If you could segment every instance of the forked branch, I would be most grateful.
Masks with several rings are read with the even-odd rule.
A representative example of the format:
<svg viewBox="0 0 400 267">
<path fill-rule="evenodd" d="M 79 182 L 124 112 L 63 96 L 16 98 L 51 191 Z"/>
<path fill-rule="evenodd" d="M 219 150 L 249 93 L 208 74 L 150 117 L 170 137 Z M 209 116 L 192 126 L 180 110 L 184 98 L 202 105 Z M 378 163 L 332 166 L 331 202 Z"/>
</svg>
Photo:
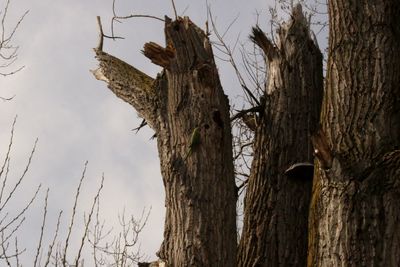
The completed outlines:
<svg viewBox="0 0 400 267">
<path fill-rule="evenodd" d="M 258 25 L 252 28 L 252 33 L 250 36 L 251 41 L 252 41 L 258 46 L 262 49 L 269 61 L 271 61 L 276 53 L 277 53 L 277 51 L 275 47 L 267 37 L 264 32 L 260 29 Z"/>
<path fill-rule="evenodd" d="M 151 15 L 139 14 L 132 14 L 125 16 L 121 16 L 117 15 L 117 13 L 115 9 L 115 6 L 116 0 L 113 0 L 113 4 L 112 8 L 113 12 L 113 17 L 111 21 L 111 28 L 112 38 L 119 38 L 114 36 L 114 23 L 116 22 L 121 23 L 121 19 L 122 20 L 133 18 L 148 18 L 155 19 L 160 21 L 165 22 L 165 20 L 156 16 Z"/>
</svg>

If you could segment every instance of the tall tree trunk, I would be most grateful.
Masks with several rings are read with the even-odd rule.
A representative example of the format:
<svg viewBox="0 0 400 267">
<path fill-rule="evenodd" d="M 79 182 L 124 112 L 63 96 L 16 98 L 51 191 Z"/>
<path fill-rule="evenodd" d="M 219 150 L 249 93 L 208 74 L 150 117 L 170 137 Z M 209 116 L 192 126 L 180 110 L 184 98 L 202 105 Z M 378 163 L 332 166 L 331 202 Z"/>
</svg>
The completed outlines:
<svg viewBox="0 0 400 267">
<path fill-rule="evenodd" d="M 254 156 L 245 201 L 244 225 L 238 252 L 238 266 L 305 266 L 307 258 L 307 238 L 308 212 L 311 193 L 313 170 L 313 150 L 310 137 L 312 132 L 317 128 L 321 106 L 323 81 L 322 70 L 322 54 L 310 37 L 308 24 L 302 13 L 301 6 L 297 5 L 293 11 L 291 20 L 279 29 L 279 44 L 276 48 L 258 28 L 253 29 L 252 39 L 264 50 L 268 63 L 268 83 L 265 95 L 265 107 L 259 117 L 259 125 L 256 131 L 254 145 Z"/>
<path fill-rule="evenodd" d="M 221 87 L 210 44 L 207 35 L 187 18 L 179 18 L 176 22 L 166 18 L 165 30 L 167 47 L 165 48 L 151 42 L 144 45 L 144 54 L 155 63 L 165 68 L 155 81 L 131 66 L 97 49 L 96 53 L 101 67 L 93 72 L 97 78 L 108 82 L 109 88 L 121 98 L 131 104 L 156 132 L 162 174 L 166 195 L 166 216 L 163 241 L 158 256 L 170 266 L 236 266 L 236 200 L 233 168 L 232 143 L 228 100 Z M 197 129 L 200 143 L 189 150 L 193 132 Z"/>
<path fill-rule="evenodd" d="M 400 4 L 398 0 L 349 1 L 331 0 L 329 4 L 330 28 L 328 70 L 321 119 L 322 129 L 314 138 L 318 161 L 315 175 L 311 210 L 308 266 L 400 266 L 400 149 L 400 70 Z"/>
</svg>

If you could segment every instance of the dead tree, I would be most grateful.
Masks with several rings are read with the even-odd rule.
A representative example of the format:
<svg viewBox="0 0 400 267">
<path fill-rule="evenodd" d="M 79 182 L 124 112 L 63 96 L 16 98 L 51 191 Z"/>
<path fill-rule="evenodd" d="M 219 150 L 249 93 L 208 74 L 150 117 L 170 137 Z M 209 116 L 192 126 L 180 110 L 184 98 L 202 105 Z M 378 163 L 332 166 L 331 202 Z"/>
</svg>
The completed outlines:
<svg viewBox="0 0 400 267">
<path fill-rule="evenodd" d="M 101 67 L 94 71 L 96 78 L 107 82 L 110 89 L 119 97 L 133 106 L 140 115 L 156 133 L 162 174 L 166 195 L 166 217 L 163 242 L 158 256 L 170 266 L 234 266 L 236 251 L 236 196 L 232 154 L 232 142 L 228 100 L 221 87 L 210 43 L 205 33 L 185 17 L 173 21 L 169 18 L 165 18 L 166 47 L 151 42 L 144 45 L 144 53 L 152 62 L 163 67 L 163 71 L 154 79 L 141 72 L 128 64 L 102 51 L 101 46 L 95 51 Z M 191 146 L 191 137 L 194 130 L 198 131 L 198 146 Z"/>
<path fill-rule="evenodd" d="M 243 231 L 239 246 L 238 261 L 238 266 L 305 266 L 307 258 L 307 243 L 308 211 L 311 194 L 313 171 L 313 150 L 310 137 L 318 126 L 323 86 L 322 63 L 322 55 L 319 49 L 310 37 L 309 26 L 302 12 L 300 4 L 293 11 L 291 20 L 279 28 L 279 39 L 276 47 L 259 28 L 253 28 L 252 39 L 257 45 L 261 47 L 266 56 L 268 68 L 268 83 L 264 93 L 265 103 L 259 118 L 254 143 L 254 156 L 245 199 Z"/>
<path fill-rule="evenodd" d="M 144 54 L 154 63 L 164 68 L 155 80 L 126 63 L 102 51 L 102 40 L 95 51 L 100 67 L 93 72 L 97 79 L 105 81 L 116 95 L 133 106 L 156 133 L 162 174 L 166 195 L 166 216 L 164 238 L 158 256 L 168 266 L 306 266 L 399 266 L 400 231 L 397 225 L 400 219 L 399 197 L 400 161 L 399 143 L 400 139 L 400 61 L 400 4 L 397 0 L 345 2 L 334 0 L 329 2 L 330 30 L 328 67 L 325 90 L 322 85 L 322 54 L 310 37 L 308 24 L 299 5 L 294 8 L 289 21 L 280 27 L 278 45 L 272 43 L 258 27 L 253 29 L 252 39 L 265 53 L 269 73 L 265 90 L 254 117 L 254 156 L 245 199 L 245 212 L 243 233 L 237 250 L 235 214 L 236 191 L 234 180 L 231 127 L 229 117 L 229 103 L 221 87 L 208 36 L 187 18 L 165 19 L 166 45 L 162 46 L 151 42 L 144 45 Z"/>
</svg>

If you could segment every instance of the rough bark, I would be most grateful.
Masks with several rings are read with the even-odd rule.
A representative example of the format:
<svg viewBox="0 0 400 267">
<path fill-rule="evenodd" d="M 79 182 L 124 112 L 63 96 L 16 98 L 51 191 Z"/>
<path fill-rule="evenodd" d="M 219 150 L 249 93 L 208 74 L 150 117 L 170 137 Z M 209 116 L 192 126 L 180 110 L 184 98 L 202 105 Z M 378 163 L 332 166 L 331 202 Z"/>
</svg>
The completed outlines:
<svg viewBox="0 0 400 267">
<path fill-rule="evenodd" d="M 313 151 L 310 137 L 317 127 L 322 99 L 323 82 L 322 69 L 322 55 L 315 43 L 311 40 L 308 25 L 299 5 L 293 9 L 292 19 L 279 29 L 279 43 L 276 48 L 259 29 L 254 28 L 252 38 L 263 50 L 267 58 L 268 70 L 268 82 L 265 95 L 265 107 L 259 118 L 259 125 L 255 133 L 254 150 L 254 156 L 245 201 L 244 225 L 238 252 L 238 266 L 305 266 L 307 258 L 307 238 L 308 212 L 311 195 Z"/>
<path fill-rule="evenodd" d="M 166 215 L 163 241 L 158 255 L 169 266 L 236 266 L 236 202 L 232 153 L 232 143 L 228 100 L 221 87 L 208 37 L 187 18 L 179 18 L 176 22 L 166 18 L 165 31 L 167 47 L 165 48 L 151 42 L 144 45 L 144 54 L 157 64 L 165 69 L 152 84 L 147 76 L 125 63 L 101 51 L 96 52 L 101 68 L 94 72 L 98 78 L 107 81 L 110 89 L 118 96 L 132 105 L 156 132 L 162 174 L 166 195 Z M 197 126 L 200 132 L 200 143 L 185 160 L 190 144 L 191 134 Z"/>
<path fill-rule="evenodd" d="M 400 266 L 400 204 L 400 116 L 400 4 L 399 0 L 369 1 L 352 1 L 330 0 L 329 4 L 330 30 L 328 68 L 321 118 L 322 127 L 317 139 L 324 142 L 316 142 L 315 147 L 318 159 L 314 182 L 310 221 L 310 236 L 308 266 Z M 319 150 L 327 152 L 319 155 Z"/>
</svg>

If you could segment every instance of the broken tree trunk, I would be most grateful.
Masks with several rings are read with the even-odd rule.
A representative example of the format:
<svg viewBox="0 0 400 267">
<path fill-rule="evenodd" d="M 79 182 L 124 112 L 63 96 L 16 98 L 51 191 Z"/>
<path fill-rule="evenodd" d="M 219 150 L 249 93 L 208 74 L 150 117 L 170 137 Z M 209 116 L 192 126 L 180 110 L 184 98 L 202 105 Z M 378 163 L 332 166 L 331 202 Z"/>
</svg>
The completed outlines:
<svg viewBox="0 0 400 267">
<path fill-rule="evenodd" d="M 94 71 L 96 78 L 107 82 L 110 89 L 119 97 L 133 106 L 156 133 L 162 174 L 166 196 L 166 215 L 163 241 L 158 256 L 169 266 L 236 266 L 236 201 L 232 152 L 232 142 L 228 100 L 221 87 L 210 44 L 207 35 L 187 18 L 180 18 L 175 21 L 166 18 L 165 24 L 166 48 L 152 42 L 145 44 L 143 53 L 154 63 L 163 67 L 163 72 L 154 80 L 128 64 L 102 51 L 100 45 L 96 52 L 96 57 L 100 64 L 100 68 Z M 198 144 L 188 153 L 192 134 L 195 129 L 198 133 Z"/>
<path fill-rule="evenodd" d="M 265 106 L 259 117 L 258 127 L 255 132 L 254 151 L 254 156 L 245 199 L 244 226 L 238 252 L 238 266 L 305 266 L 307 259 L 307 240 L 308 212 L 311 195 L 313 168 L 313 150 L 310 137 L 317 127 L 319 120 L 323 86 L 322 63 L 322 55 L 316 44 L 310 38 L 309 27 L 303 15 L 300 4 L 293 9 L 291 20 L 279 28 L 279 43 L 276 48 L 259 28 L 254 28 L 251 38 L 264 51 L 267 61 L 268 78 L 265 96 Z"/>
<path fill-rule="evenodd" d="M 308 266 L 400 266 L 400 149 L 400 2 L 396 0 L 374 1 L 345 1 L 329 0 L 330 32 L 327 78 L 321 116 L 322 129 L 314 139 L 318 158 L 310 217 L 310 240 Z"/>
</svg>

